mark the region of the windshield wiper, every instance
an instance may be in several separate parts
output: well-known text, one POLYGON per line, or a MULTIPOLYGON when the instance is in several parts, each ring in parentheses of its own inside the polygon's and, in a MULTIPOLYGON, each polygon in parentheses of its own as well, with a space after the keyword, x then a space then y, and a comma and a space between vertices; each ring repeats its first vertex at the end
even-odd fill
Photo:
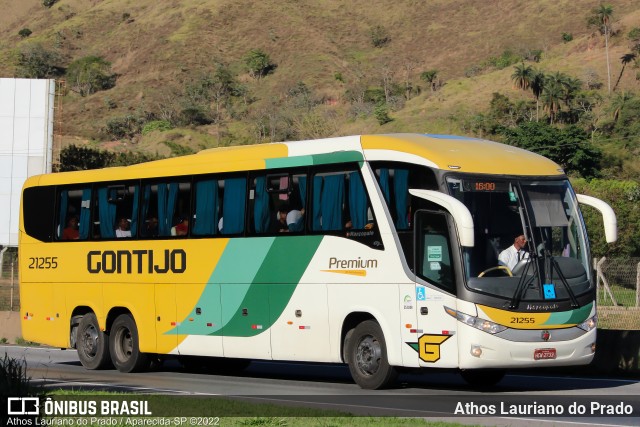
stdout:
MULTIPOLYGON (((551 269, 555 269, 571 300, 571 304, 572 308, 578 308, 579 304, 575 295, 568 282, 564 276, 558 263, 551 255, 550 258, 551 269)), ((553 277, 553 275, 550 276, 553 277)))
MULTIPOLYGON (((518 307, 522 299, 522 297, 530 282, 527 278, 527 274, 531 264, 535 265, 534 269, 538 270, 538 261, 537 257, 533 251, 529 251, 529 260, 526 264, 522 272, 520 279, 509 304, 509 309, 514 309, 518 307)), ((541 275, 537 274, 535 276, 539 277, 541 275)))

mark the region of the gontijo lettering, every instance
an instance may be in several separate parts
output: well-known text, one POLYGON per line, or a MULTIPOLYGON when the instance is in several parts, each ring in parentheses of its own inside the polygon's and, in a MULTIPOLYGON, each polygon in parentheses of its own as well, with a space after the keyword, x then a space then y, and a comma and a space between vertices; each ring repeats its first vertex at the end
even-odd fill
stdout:
POLYGON ((176 249, 172 250, 166 249, 157 255, 155 250, 136 250, 98 251, 89 251, 87 254, 87 269, 89 273, 126 274, 141 274, 146 273, 151 274, 155 273, 159 274, 174 273, 179 274, 185 272, 187 267, 187 259, 186 252, 181 249, 176 249))

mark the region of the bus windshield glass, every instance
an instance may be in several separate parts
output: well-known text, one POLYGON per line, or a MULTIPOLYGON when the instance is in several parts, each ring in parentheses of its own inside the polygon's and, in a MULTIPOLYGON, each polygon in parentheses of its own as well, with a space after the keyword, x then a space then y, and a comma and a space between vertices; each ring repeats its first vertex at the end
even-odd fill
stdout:
POLYGON ((590 290, 591 285, 587 247, 583 224, 575 196, 567 180, 542 180, 500 179, 486 176, 470 177, 448 177, 447 182, 450 194, 465 204, 473 216, 475 232, 475 245, 471 248, 463 248, 464 264, 467 286, 470 290, 514 300, 530 301, 571 299, 590 290))

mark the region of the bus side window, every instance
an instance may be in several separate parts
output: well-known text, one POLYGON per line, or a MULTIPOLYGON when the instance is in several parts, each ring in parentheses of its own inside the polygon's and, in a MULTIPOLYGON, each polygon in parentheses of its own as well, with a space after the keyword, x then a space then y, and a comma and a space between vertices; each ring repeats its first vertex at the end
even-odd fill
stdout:
POLYGON ((135 237, 139 228, 138 219, 138 210, 139 186, 136 184, 126 184, 103 185, 97 187, 97 197, 95 202, 94 223, 94 238, 105 239, 109 239, 119 237, 135 237))
MULTIPOLYGON (((188 219, 190 218, 190 208, 191 184, 188 182, 174 182, 148 183, 144 184, 141 192, 141 204, 140 216, 149 230, 143 229, 141 236, 146 238, 155 237, 172 237, 172 229, 180 223, 187 229, 179 234, 183 236, 188 234, 188 219), (157 228, 152 226, 157 218, 157 228), (187 221, 179 222, 180 219, 187 221)), ((178 232, 174 235, 178 236, 178 232)))
POLYGON ((333 172, 325 172, 314 174, 312 181, 312 203, 311 222, 312 230, 317 231, 369 230, 374 227, 373 215, 369 198, 359 171, 354 169, 350 170, 333 172))
POLYGON ((195 209, 192 230, 192 234, 198 236, 211 236, 219 233, 218 226, 220 211, 220 207, 221 203, 219 195, 219 184, 218 180, 211 177, 196 181, 194 194, 195 202, 195 209))
POLYGON ((222 217, 219 226, 221 234, 226 235, 231 235, 240 234, 244 232, 247 191, 247 179, 244 175, 239 177, 227 178, 222 181, 223 185, 222 193, 222 217))
POLYGON ((452 260, 447 219, 444 213, 419 210, 416 214, 417 227, 416 256, 416 274, 420 277, 434 284, 438 287, 448 292, 455 293, 455 280, 453 275, 452 260))
POLYGON ((89 237, 91 212, 91 188, 76 188, 72 189, 64 188, 59 191, 58 198, 58 208, 56 224, 56 236, 57 240, 85 240, 89 237))
POLYGON ((313 176, 312 214, 311 225, 313 231, 339 231, 344 229, 346 225, 344 218, 345 184, 345 173, 342 171, 338 172, 318 173, 313 176))

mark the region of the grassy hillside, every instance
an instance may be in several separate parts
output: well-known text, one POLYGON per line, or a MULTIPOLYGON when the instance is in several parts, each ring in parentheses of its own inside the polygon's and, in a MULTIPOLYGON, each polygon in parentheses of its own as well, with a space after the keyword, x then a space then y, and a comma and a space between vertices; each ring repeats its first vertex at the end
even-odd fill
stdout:
MULTIPOLYGON (((293 136, 339 135, 369 132, 393 132, 397 131, 471 133, 464 122, 470 117, 487 109, 493 92, 503 93, 514 99, 532 99, 531 95, 512 89, 512 65, 501 70, 481 64, 507 50, 518 53, 542 50, 542 61, 534 66, 547 71, 561 71, 584 80, 587 73, 597 74, 605 86, 600 91, 605 98, 607 77, 603 37, 586 24, 586 18, 599 1, 543 0, 533 2, 518 0, 442 0, 354 1, 324 0, 186 0, 181 2, 162 0, 60 0, 50 8, 44 7, 41 0, 0 0, 0 76, 16 76, 18 54, 36 43, 60 55, 59 66, 66 67, 75 59, 94 54, 108 60, 117 76, 116 87, 84 97, 68 90, 58 116, 62 143, 97 141, 100 145, 168 154, 167 140, 194 148, 240 142, 248 143, 289 135, 273 131, 258 131, 270 122, 285 121, 284 125, 303 130, 293 136), (115 141, 104 130, 109 119, 127 116, 157 116, 169 105, 178 104, 188 84, 213 71, 218 63, 226 64, 246 90, 231 112, 213 124, 165 133, 153 132, 115 141), (371 111, 355 111, 350 94, 384 85, 385 80, 401 87, 409 81, 416 90, 390 110, 391 122, 381 126, 371 111), (248 75, 242 59, 251 49, 263 49, 277 67, 266 77, 256 80, 248 75), (312 114, 274 114, 281 110, 292 110, 290 88, 303 81, 315 101, 312 114), (436 68, 442 87, 433 92, 419 77, 421 72, 436 68), (377 25, 383 28, 390 41, 380 47, 373 46, 371 32, 377 25), (33 33, 24 39, 17 34, 25 27, 33 33), (573 40, 564 44, 562 33, 572 34, 573 40)), ((640 4, 635 0, 613 0, 615 36, 610 40, 613 82, 621 71, 620 57, 629 51, 628 30, 640 25, 640 4)), ((640 90, 635 70, 630 64, 617 90, 640 90)))

